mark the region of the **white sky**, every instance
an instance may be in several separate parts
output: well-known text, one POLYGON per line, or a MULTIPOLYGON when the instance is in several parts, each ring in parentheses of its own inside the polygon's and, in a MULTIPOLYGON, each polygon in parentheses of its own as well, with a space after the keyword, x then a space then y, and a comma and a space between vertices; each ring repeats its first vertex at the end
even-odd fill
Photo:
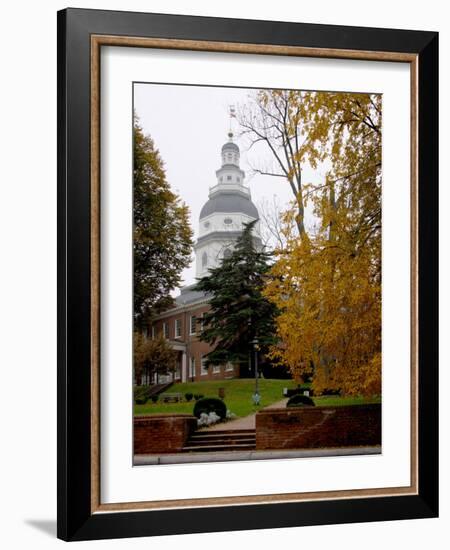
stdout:
MULTIPOLYGON (((151 136, 164 162, 168 181, 173 189, 190 208, 191 224, 196 240, 198 233, 198 221, 201 208, 208 199, 209 188, 217 183, 215 172, 221 165, 221 147, 228 139, 230 119, 228 114, 230 105, 243 104, 254 90, 243 88, 233 88, 144 83, 135 83, 134 88, 134 107, 145 133, 151 136)), ((248 157, 252 166, 263 165, 273 161, 271 155, 262 144, 248 152, 241 139, 235 139, 241 150, 241 167, 246 173, 245 183, 250 187, 253 202, 258 206, 264 200, 271 202, 275 195, 279 204, 287 206, 293 197, 287 181, 281 178, 251 174, 248 157)), ((323 170, 314 171, 308 166, 304 166, 302 181, 320 183, 323 179, 323 170)), ((183 284, 191 284, 195 282, 195 258, 193 254, 191 266, 182 273, 183 284)), ((239 134, 238 122, 232 119, 234 134, 239 134)), ((306 221, 313 219, 310 213, 306 213, 306 221)))

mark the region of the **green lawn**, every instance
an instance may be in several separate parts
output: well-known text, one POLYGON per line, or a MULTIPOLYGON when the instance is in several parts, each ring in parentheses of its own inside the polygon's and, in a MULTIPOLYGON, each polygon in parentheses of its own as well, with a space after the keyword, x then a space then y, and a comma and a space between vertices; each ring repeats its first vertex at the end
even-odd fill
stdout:
POLYGON ((376 396, 369 398, 359 396, 353 397, 326 396, 325 396, 313 397, 316 406, 336 406, 353 405, 362 404, 381 403, 381 396, 376 396))
MULTIPOLYGON (((246 416, 283 398, 283 388, 296 388, 296 383, 290 380, 259 379, 259 390, 261 397, 260 407, 253 406, 252 396, 254 392, 255 382, 251 379, 230 379, 232 380, 211 381, 188 383, 177 383, 170 387, 167 393, 181 393, 184 399, 184 393, 202 394, 206 397, 218 397, 218 388, 225 387, 225 396, 224 400, 228 409, 238 417, 246 416)), ((134 405, 134 415, 143 415, 163 413, 185 413, 192 414, 195 401, 189 402, 171 403, 149 402, 143 405, 134 405)), ((356 404, 368 402, 380 402, 380 400, 367 400, 363 398, 342 398, 334 396, 313 398, 317 405, 330 405, 334 406, 356 404)))

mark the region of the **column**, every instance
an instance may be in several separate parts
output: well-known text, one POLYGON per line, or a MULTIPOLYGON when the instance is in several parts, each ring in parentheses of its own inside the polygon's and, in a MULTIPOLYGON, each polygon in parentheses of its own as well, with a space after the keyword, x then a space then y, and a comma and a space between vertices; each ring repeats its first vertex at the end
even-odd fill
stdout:
POLYGON ((187 356, 186 352, 183 351, 182 354, 181 373, 181 381, 184 382, 182 383, 187 382, 187 356))

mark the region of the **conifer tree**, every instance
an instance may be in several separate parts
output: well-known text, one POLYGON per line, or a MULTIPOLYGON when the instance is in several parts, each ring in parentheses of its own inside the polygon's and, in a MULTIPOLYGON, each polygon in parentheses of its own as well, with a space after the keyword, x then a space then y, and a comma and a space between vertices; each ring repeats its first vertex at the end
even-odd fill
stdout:
POLYGON ((270 345, 274 343, 276 307, 265 298, 261 292, 265 285, 265 279, 270 267, 269 261, 270 255, 266 252, 257 249, 252 231, 256 222, 247 223, 231 255, 223 260, 219 266, 210 270, 209 274, 198 281, 196 289, 206 292, 209 296, 210 310, 203 316, 203 329, 199 338, 213 346, 213 350, 206 356, 207 364, 224 364, 228 362, 241 364, 241 376, 249 362, 249 354, 254 338, 258 339, 261 354, 266 353, 270 345))

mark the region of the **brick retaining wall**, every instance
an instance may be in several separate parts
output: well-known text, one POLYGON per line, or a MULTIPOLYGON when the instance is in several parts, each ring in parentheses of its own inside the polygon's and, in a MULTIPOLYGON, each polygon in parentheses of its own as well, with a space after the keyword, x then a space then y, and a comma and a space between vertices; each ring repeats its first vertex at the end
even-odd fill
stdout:
POLYGON ((300 407, 262 410, 256 414, 256 450, 291 449, 381 445, 381 404, 376 404, 335 407, 300 407))
POLYGON ((134 454, 170 453, 179 452, 185 444, 189 436, 197 427, 197 420, 194 416, 187 414, 160 414, 154 415, 134 417, 134 454))

